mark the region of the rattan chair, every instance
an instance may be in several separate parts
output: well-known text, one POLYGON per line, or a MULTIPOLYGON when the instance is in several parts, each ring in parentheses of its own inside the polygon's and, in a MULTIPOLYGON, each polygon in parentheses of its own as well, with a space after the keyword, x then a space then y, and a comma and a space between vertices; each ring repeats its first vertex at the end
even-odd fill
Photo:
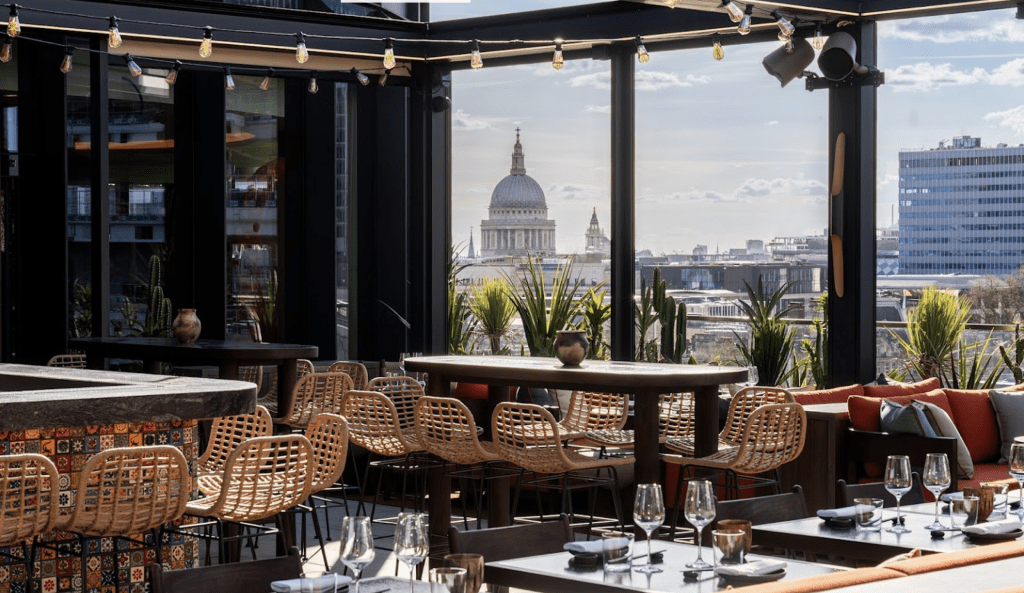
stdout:
POLYGON ((337 361, 330 366, 327 372, 343 372, 349 375, 353 382, 353 389, 362 390, 367 390, 369 381, 367 368, 362 364, 355 361, 337 361))
MULTIPOLYGON (((325 566, 329 566, 325 548, 324 533, 321 527, 317 510, 324 509, 326 518, 327 509, 337 506, 344 506, 348 515, 348 504, 344 485, 339 483, 345 468, 349 437, 348 424, 345 418, 337 414, 321 413, 314 417, 307 426, 305 433, 311 444, 313 456, 313 477, 310 497, 305 504, 298 505, 293 509, 302 518, 306 513, 311 515, 315 534, 319 543, 325 566), (336 490, 343 496, 343 503, 339 505, 326 495, 336 490)), ((302 558, 307 559, 305 522, 303 517, 301 530, 302 550, 302 558)))
MULTIPOLYGON (((693 433, 694 403, 692 392, 660 394, 659 398, 659 442, 664 443, 668 440, 688 437, 692 439, 693 433)), ((586 430, 581 439, 572 443, 610 448, 633 448, 635 435, 633 430, 616 429, 586 430)))
MULTIPOLYGON (((594 458, 564 447, 557 423, 551 413, 541 406, 514 402, 503 402, 496 406, 492 419, 492 434, 496 448, 505 460, 520 468, 520 477, 517 481, 513 505, 514 518, 526 471, 538 474, 527 484, 540 488, 556 488, 560 490, 561 512, 573 516, 570 491, 579 488, 592 488, 603 485, 612 487, 612 497, 618 524, 623 525, 623 519, 616 466, 634 464, 633 457, 607 458, 594 458), (608 469, 611 477, 603 478, 600 470, 608 469)), ((593 512, 595 498, 592 491, 590 516, 587 524, 592 528, 595 523, 593 512)), ((540 520, 544 520, 543 508, 539 508, 540 520)))
MULTIPOLYGON (((269 386, 265 394, 258 399, 257 403, 266 407, 273 417, 279 416, 278 403, 278 368, 274 365, 271 370, 271 377, 269 386)), ((306 375, 314 373, 315 369, 313 364, 310 360, 304 359, 298 359, 296 362, 297 369, 296 382, 306 375)))
POLYGON ((416 423, 415 410, 416 402, 424 396, 424 388, 416 379, 406 376, 394 376, 390 377, 379 377, 371 379, 366 390, 384 393, 394 403, 397 414, 398 424, 408 440, 415 443, 416 439, 416 423))
POLYGON ((628 395, 615 393, 605 393, 582 391, 575 391, 571 394, 569 405, 566 414, 558 424, 559 431, 563 440, 580 439, 587 431, 610 430, 621 430, 625 424, 628 416, 628 395))
POLYGON ((354 388, 352 380, 347 374, 340 372, 328 373, 310 373, 298 380, 293 391, 291 409, 280 417, 274 419, 274 423, 288 426, 294 429, 303 429, 307 427, 312 418, 321 413, 341 413, 343 395, 354 388))
POLYGON ((263 366, 240 366, 238 372, 239 375, 238 380, 251 382, 257 385, 257 394, 261 393, 263 382, 263 377, 264 371, 263 366))
POLYGON ((774 486, 775 493, 781 493, 777 472, 779 467, 798 458, 803 448, 806 436, 806 416, 802 406, 795 403, 763 405, 749 415, 746 425, 735 446, 724 449, 706 457, 696 458, 679 455, 663 455, 663 461, 681 466, 675 496, 674 507, 677 513, 685 470, 700 468, 719 471, 725 475, 724 487, 730 499, 738 498, 740 488, 753 488, 769 485, 774 486), (743 475, 748 484, 739 485, 738 473, 743 475), (757 474, 773 473, 773 477, 767 478, 757 474))
POLYGON ((182 526, 182 530, 201 537, 217 539, 220 562, 224 562, 226 556, 225 541, 252 537, 251 534, 231 536, 225 534, 224 523, 234 523, 262 531, 262 535, 277 533, 284 546, 280 513, 306 500, 310 494, 315 473, 312 446, 306 437, 297 434, 251 438, 238 446, 225 463, 222 475, 216 482, 220 484, 217 493, 188 503, 185 511, 187 515, 208 518, 213 521, 182 526), (213 524, 218 532, 213 536, 197 533, 191 529, 213 524), (278 529, 268 529, 259 522, 272 517, 278 522, 278 529))
MULTIPOLYGON (((82 567, 86 567, 86 551, 85 537, 109 537, 129 539, 138 534, 152 532, 156 545, 156 562, 162 562, 159 530, 166 524, 176 521, 184 515, 191 490, 191 481, 188 464, 183 454, 175 447, 167 445, 113 448, 92 455, 79 473, 77 484, 74 488, 75 502, 72 512, 58 521, 57 529, 79 535, 82 567)), ((118 582, 121 571, 117 571, 118 582)))
MULTIPOLYGON (((761 406, 771 404, 795 403, 795 399, 790 391, 780 387, 768 387, 755 386, 742 388, 732 397, 724 429, 719 435, 718 448, 720 450, 737 447, 745 429, 748 424, 750 415, 761 406)), ((673 453, 692 457, 694 453, 694 438, 692 433, 681 437, 670 438, 665 441, 666 448, 673 453)))
POLYGON ((87 369, 87 360, 85 354, 63 354, 61 355, 56 355, 49 359, 45 366, 52 367, 75 368, 87 369))
POLYGON ((254 413, 222 417, 213 421, 209 443, 196 463, 196 471, 200 490, 203 494, 210 495, 219 493, 219 483, 213 490, 213 483, 207 481, 204 487, 204 478, 210 477, 220 479, 224 465, 231 454, 241 443, 251 438, 271 435, 273 431, 272 419, 266 408, 258 404, 254 413))
POLYGON ((35 558, 35 546, 28 550, 25 542, 54 529, 59 519, 59 507, 57 499, 59 484, 59 474, 53 462, 48 458, 38 454, 29 453, 25 454, 0 455, 0 548, 22 547, 21 557, 6 553, 1 554, 17 562, 26 562, 26 571, 30 582, 35 558))

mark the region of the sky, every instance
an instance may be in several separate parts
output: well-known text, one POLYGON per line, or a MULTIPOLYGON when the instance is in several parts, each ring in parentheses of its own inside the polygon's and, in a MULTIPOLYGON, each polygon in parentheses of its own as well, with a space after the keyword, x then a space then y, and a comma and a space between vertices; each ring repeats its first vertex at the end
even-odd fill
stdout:
MULTIPOLYGON (((760 62, 778 43, 725 46, 725 60, 713 61, 711 48, 652 53, 649 63, 636 65, 636 185, 636 248, 657 254, 690 253, 699 244, 713 252, 746 247, 746 240, 822 233, 827 226, 827 91, 807 92, 799 79, 782 88, 760 62)), ((560 72, 547 64, 488 68, 485 59, 484 68, 453 73, 453 243, 466 244, 472 227, 476 246, 493 188, 509 171, 516 126, 520 127, 527 172, 545 191, 550 218, 556 220, 558 253, 582 252, 592 209, 610 237, 609 62, 586 60, 568 61, 560 72)), ((981 137, 983 146, 1024 144, 1024 21, 1015 20, 1015 10, 994 11, 879 23, 878 65, 887 82, 878 89, 877 227, 884 228, 898 222, 898 151, 934 148, 958 135, 981 137)), ((562 0, 472 0, 468 3, 431 5, 431 19, 435 21, 586 3, 562 0)))

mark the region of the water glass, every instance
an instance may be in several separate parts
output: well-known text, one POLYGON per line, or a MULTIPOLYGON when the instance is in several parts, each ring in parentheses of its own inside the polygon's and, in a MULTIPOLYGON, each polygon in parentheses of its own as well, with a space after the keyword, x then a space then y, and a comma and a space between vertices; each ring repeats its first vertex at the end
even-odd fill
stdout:
POLYGON ((463 568, 453 567, 430 568, 429 575, 432 593, 466 593, 467 570, 463 568))
POLYGON ((410 567, 410 583, 409 592, 413 593, 413 583, 417 565, 425 559, 428 553, 428 545, 426 525, 426 515, 421 513, 411 513, 403 512, 399 514, 396 526, 394 541, 394 550, 397 558, 410 567))
POLYGON ((888 456, 885 471, 885 489, 897 499, 897 519, 894 525, 886 531, 899 534, 911 531, 902 524, 900 505, 900 501, 903 495, 910 491, 912 484, 912 478, 910 462, 908 456, 896 455, 888 456))
POLYGON ((661 526, 665 517, 665 507, 660 484, 638 484, 634 504, 634 523, 643 529, 647 537, 647 560, 645 564, 636 568, 638 572, 649 573, 662 572, 662 569, 653 565, 651 559, 651 539, 653 532, 661 526))
POLYGON ((630 571, 631 565, 634 535, 630 533, 614 531, 603 534, 602 553, 603 564, 605 572, 613 572, 630 571))
POLYGON ((1010 475, 1018 482, 1019 488, 1019 504, 1017 513, 1022 520, 1024 520, 1024 443, 1014 441, 1011 447, 1008 463, 1008 470, 1010 475))
POLYGON ((853 502, 855 506, 855 521, 858 531, 875 532, 879 532, 881 528, 883 512, 884 500, 879 498, 855 498, 853 502))
POLYGON ((712 538, 715 560, 716 565, 734 565, 743 564, 745 556, 745 549, 746 533, 738 529, 721 529, 712 531, 712 538))
POLYGON ((979 497, 964 495, 963 498, 950 500, 950 511, 952 526, 954 529, 966 526, 973 525, 977 522, 977 515, 979 504, 979 497))
POLYGON ((465 587, 467 593, 478 593, 483 583, 484 567, 484 559, 482 555, 470 553, 460 553, 456 554, 447 554, 444 558, 444 566, 451 567, 463 568, 467 570, 465 587))
POLYGON ((357 593, 361 571, 372 562, 375 556, 374 541, 371 529, 369 517, 361 516, 347 516, 342 519, 341 534, 342 549, 340 557, 345 566, 352 570, 354 577, 354 582, 351 589, 352 593, 357 593))
POLYGON ((722 519, 717 522, 717 528, 721 531, 739 530, 745 533, 744 550, 744 555, 749 554, 752 547, 752 524, 750 520, 734 519, 722 519))
POLYGON ((941 530, 945 528, 939 520, 939 501, 941 493, 951 486, 951 474, 947 455, 943 453, 937 454, 927 454, 922 481, 924 485, 935 497, 935 505, 934 522, 926 528, 930 530, 941 530))
POLYGON ((684 517, 695 527, 695 539, 697 547, 697 557, 695 561, 686 564, 686 567, 702 570, 708 569, 713 566, 702 559, 701 537, 702 529, 714 520, 716 513, 713 487, 710 481, 704 480, 689 481, 684 506, 684 517))

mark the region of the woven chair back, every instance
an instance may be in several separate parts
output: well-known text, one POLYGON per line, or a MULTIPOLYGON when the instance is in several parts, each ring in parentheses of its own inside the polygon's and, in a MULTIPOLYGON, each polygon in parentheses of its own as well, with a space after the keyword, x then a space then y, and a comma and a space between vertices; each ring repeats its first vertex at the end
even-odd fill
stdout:
POLYGON ((337 483, 340 479, 345 468, 349 437, 348 423, 345 418, 339 415, 330 413, 321 413, 314 417, 308 426, 305 433, 312 446, 314 469, 311 491, 314 494, 337 483))
POLYGON ((0 547, 14 546, 54 528, 58 520, 59 508, 57 501, 59 486, 59 475, 54 463, 47 457, 37 454, 0 455, 0 547))
POLYGON ((346 373, 353 380, 353 388, 359 390, 366 390, 369 382, 367 368, 362 364, 355 361, 337 361, 330 366, 327 372, 331 373, 338 372, 346 373))
POLYGON ((485 451, 477 437, 476 424, 468 407, 457 399, 425 396, 417 402, 415 409, 417 436, 417 441, 426 451, 452 463, 470 465, 494 459, 494 455, 485 451))
POLYGON ((268 410, 261 405, 257 405, 254 413, 222 417, 215 419, 212 424, 208 446, 198 460, 196 465, 197 475, 212 474, 220 473, 232 452, 243 442, 251 438, 271 435, 273 431, 272 419, 268 410))
POLYGON ((503 402, 496 406, 492 419, 492 438, 498 452, 506 461, 533 472, 548 473, 563 473, 571 469, 563 451, 559 429, 553 415, 546 409, 538 405, 513 402, 503 402))
POLYGON ((620 429, 625 425, 628 414, 628 395, 624 394, 592 392, 584 391, 574 391, 571 395, 568 409, 566 414, 559 424, 560 430, 565 434, 576 434, 591 430, 599 430, 620 429))
POLYGON ((371 380, 368 387, 368 391, 378 391, 387 395, 394 404, 397 412, 399 425, 402 431, 408 434, 415 434, 416 427, 415 408, 416 402, 425 395, 423 387, 417 380, 407 376, 395 376, 391 377, 378 377, 371 380))
POLYGON ((676 393, 660 394, 659 399, 659 438, 663 440, 671 438, 693 437, 694 431, 694 414, 695 410, 694 395, 691 391, 676 393))
POLYGON ((724 430, 719 437, 721 441, 733 445, 738 444, 747 425, 750 415, 761 406, 771 404, 794 403, 795 399, 790 391, 780 387, 768 387, 754 386, 740 389, 732 398, 724 430))
POLYGON ((753 474, 765 472, 781 466, 797 458, 803 449, 806 435, 806 416, 802 405, 794 403, 770 404, 759 407, 750 414, 747 425, 742 433, 736 457, 731 468, 738 473, 753 474))
POLYGON ((347 374, 340 372, 332 373, 314 373, 308 374, 299 379, 293 391, 292 406, 290 413, 278 422, 296 428, 305 428, 316 415, 323 413, 331 413, 336 414, 341 412, 343 395, 354 388, 352 380, 347 374))
POLYGON ((188 464, 183 454, 175 447, 167 445, 114 448, 93 455, 80 472, 75 494, 74 510, 59 529, 92 537, 121 536, 142 533, 178 519, 183 515, 191 492, 191 481, 188 464))
POLYGON ((400 429, 398 412, 395 405, 389 397, 381 392, 351 390, 344 397, 342 415, 348 420, 350 441, 376 454, 389 457, 401 456, 422 449, 400 429))
POLYGON ((272 516, 305 500, 310 494, 314 475, 312 446, 306 437, 297 434, 252 438, 238 447, 229 459, 224 469, 223 482, 217 501, 206 514, 215 516, 226 521, 256 521, 272 516))
POLYGON ((46 366, 51 367, 76 368, 86 368, 86 354, 63 354, 53 356, 46 364, 46 366))
MULTIPOLYGON (((271 370, 270 384, 266 393, 262 397, 258 399, 258 403, 265 406, 273 416, 277 416, 280 412, 277 408, 278 384, 278 370, 277 366, 273 366, 271 370)), ((296 381, 307 375, 315 372, 315 368, 312 362, 306 359, 298 359, 296 362, 297 372, 296 381)))
POLYGON ((255 383, 257 386, 257 394, 261 392, 262 387, 264 370, 262 366, 239 366, 239 380, 255 383))

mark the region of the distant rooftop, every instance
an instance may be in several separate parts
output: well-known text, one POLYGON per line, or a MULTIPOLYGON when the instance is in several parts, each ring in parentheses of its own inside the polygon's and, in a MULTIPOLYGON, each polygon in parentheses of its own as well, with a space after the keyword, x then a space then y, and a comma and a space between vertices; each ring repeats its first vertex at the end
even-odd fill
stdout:
MULTIPOLYGON (((901 149, 901 152, 916 152, 948 150, 983 149, 1012 148, 1007 143, 999 143, 995 146, 983 146, 980 137, 964 136, 952 137, 952 140, 940 140, 937 147, 931 148, 923 148, 901 149)), ((1018 144, 1015 148, 1024 148, 1024 144, 1018 144)))

